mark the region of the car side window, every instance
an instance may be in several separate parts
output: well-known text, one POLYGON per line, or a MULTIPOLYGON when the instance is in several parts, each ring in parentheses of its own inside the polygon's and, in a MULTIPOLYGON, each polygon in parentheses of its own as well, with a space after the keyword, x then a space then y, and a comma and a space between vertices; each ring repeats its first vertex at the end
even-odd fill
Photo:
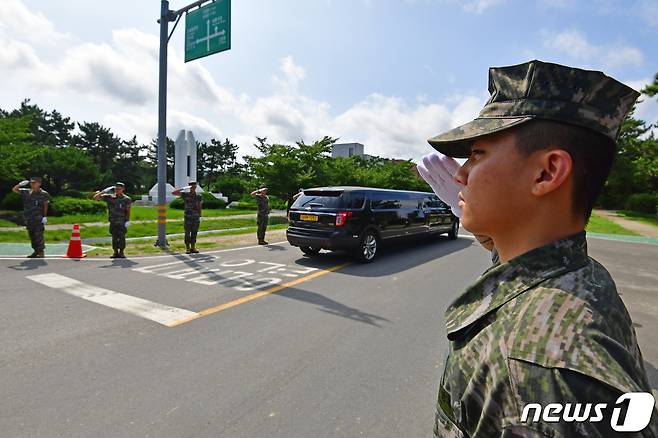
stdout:
POLYGON ((401 201, 395 192, 383 192, 373 192, 370 197, 371 199, 371 209, 397 209, 401 207, 401 201))

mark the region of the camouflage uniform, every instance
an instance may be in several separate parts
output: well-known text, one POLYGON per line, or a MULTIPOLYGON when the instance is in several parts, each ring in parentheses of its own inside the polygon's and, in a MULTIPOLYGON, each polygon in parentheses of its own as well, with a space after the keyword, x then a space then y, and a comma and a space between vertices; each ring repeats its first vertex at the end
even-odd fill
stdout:
POLYGON ((121 196, 117 196, 113 194, 101 194, 108 206, 109 231, 112 236, 112 248, 116 251, 124 251, 126 244, 125 235, 126 237, 126 229, 125 222, 129 221, 128 212, 131 202, 131 198, 126 195, 121 196))
POLYGON ((31 189, 21 188, 20 192, 23 203, 23 215, 26 227, 31 241, 31 245, 35 252, 43 252, 45 248, 44 235, 44 226, 42 222, 44 203, 49 200, 49 195, 45 190, 33 191, 31 189))
MULTIPOLYGON (((623 392, 651 392, 630 317, 609 274, 598 262, 588 257, 585 236, 583 232, 531 251, 502 264, 495 264, 450 305, 446 313, 449 352, 439 390, 438 405, 434 432, 436 437, 496 437, 500 436, 563 437, 596 437, 615 436, 610 426, 610 412, 602 422, 554 422, 521 423, 522 410, 528 403, 538 403, 542 406, 552 403, 607 403, 610 408, 623 392)), ((653 422, 642 434, 629 436, 658 437, 656 426, 658 414, 654 413, 653 422)))
MULTIPOLYGON (((628 392, 651 392, 631 320, 608 271, 587 255, 585 231, 532 250, 500 265, 495 247, 492 256, 494 265, 452 303, 446 312, 449 351, 439 389, 434 435, 441 438, 458 437, 482 438, 497 437, 549 437, 554 438, 619 436, 611 427, 611 412, 619 395, 628 392), (532 415, 522 423, 523 408, 533 402, 544 407, 551 403, 559 403, 566 409, 575 409, 577 403, 607 403, 603 421, 533 421, 532 415)), ((476 120, 427 140, 435 149, 451 157, 469 157, 471 144, 479 138, 537 119, 545 119, 580 126, 616 140, 623 120, 640 94, 600 72, 583 70, 532 60, 520 65, 489 69, 490 98, 476 120)), ((654 410, 651 423, 642 432, 623 435, 658 438, 658 413, 654 410)))
POLYGON ((269 215, 270 211, 269 204, 269 198, 265 195, 260 195, 255 197, 257 205, 257 237, 259 241, 263 241, 265 238, 266 231, 269 220, 269 215))
POLYGON ((185 236, 184 238, 186 246, 190 245, 193 247, 195 246, 200 223, 201 208, 202 198, 200 194, 196 193, 183 193, 179 194, 184 201, 184 224, 185 236))

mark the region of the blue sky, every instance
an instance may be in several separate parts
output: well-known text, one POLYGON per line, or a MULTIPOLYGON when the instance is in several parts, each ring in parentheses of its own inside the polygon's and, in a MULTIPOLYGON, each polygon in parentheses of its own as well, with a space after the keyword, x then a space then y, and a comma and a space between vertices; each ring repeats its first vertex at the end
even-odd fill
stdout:
MULTIPOLYGON (((534 58, 587 68, 600 69, 638 89, 658 72, 658 0, 593 0, 589 1, 543 0, 304 0, 234 0, 232 4, 232 50, 186 64, 182 62, 183 22, 172 38, 169 77, 170 136, 175 137, 178 129, 192 129, 199 139, 223 135, 239 143, 242 153, 251 153, 254 136, 267 136, 273 141, 311 140, 327 135, 365 143, 367 153, 404 158, 417 158, 429 150, 424 139, 473 118, 486 100, 487 67, 494 65, 510 65, 534 58)), ((0 16, 0 74, 8 79, 0 89, 0 108, 15 108, 25 96, 47 108, 56 108, 78 120, 100 121, 125 137, 135 134, 144 142, 155 136, 157 117, 157 18, 160 1, 4 0, 4 12, 0 16)), ((654 101, 640 105, 639 116, 658 122, 658 104, 654 101)), ((172 10, 189 2, 171 0, 172 10)))

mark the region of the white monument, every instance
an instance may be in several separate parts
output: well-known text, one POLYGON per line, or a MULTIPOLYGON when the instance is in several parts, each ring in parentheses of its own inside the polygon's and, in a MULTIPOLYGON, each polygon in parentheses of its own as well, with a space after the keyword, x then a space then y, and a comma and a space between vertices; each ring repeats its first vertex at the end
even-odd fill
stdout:
MULTIPOLYGON (((181 130, 175 142, 174 178, 175 186, 179 188, 188 186, 190 181, 197 181, 197 144, 192 131, 181 130)), ((202 193, 203 189, 197 185, 197 192, 202 193)))
MULTIPOLYGON (((190 181, 197 181, 197 144, 192 131, 181 130, 175 142, 174 169, 174 182, 176 188, 182 188, 188 186, 190 181)), ((149 195, 143 195, 142 200, 148 202, 157 202, 157 183, 149 190, 149 195)), ((171 195, 175 188, 168 183, 166 185, 166 202, 168 203, 178 197, 171 195)), ((211 193, 215 198, 222 199, 227 202, 228 198, 224 196, 220 193, 211 193)), ((198 184, 196 191, 201 194, 204 190, 198 184)))

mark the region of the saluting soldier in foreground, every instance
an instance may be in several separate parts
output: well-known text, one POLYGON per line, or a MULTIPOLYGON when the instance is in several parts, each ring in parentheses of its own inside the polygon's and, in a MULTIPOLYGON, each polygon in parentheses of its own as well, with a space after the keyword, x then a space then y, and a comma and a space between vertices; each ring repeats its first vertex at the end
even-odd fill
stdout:
POLYGON ((184 237, 186 249, 186 254, 199 253, 195 246, 201 218, 202 214, 202 196, 196 192, 197 185, 197 181, 190 181, 188 187, 176 189, 171 193, 175 196, 181 196, 184 202, 184 237))
POLYGON ((265 241, 265 236, 268 223, 270 210, 268 192, 268 188, 264 187, 251 192, 251 196, 255 198, 257 205, 257 237, 259 245, 266 245, 269 243, 265 241))
POLYGON ((108 187, 103 190, 95 192, 93 196, 94 200, 104 200, 108 206, 109 231, 112 236, 112 241, 113 255, 109 258, 125 258, 124 252, 126 244, 125 238, 128 226, 130 225, 130 220, 131 198, 124 194, 125 186, 123 182, 118 182, 113 186, 108 187))
POLYGON ((33 251, 27 258, 43 258, 45 248, 44 231, 47 218, 49 199, 49 195, 46 191, 41 189, 41 177, 30 177, 30 180, 24 180, 15 185, 12 189, 12 191, 21 195, 23 206, 23 215, 27 231, 30 238, 33 251), (27 188, 28 184, 31 187, 27 188))
POLYGON ((624 409, 624 403, 616 404, 620 396, 628 392, 647 393, 651 401, 646 403, 649 425, 624 436, 658 437, 657 415, 632 322, 607 269, 588 256, 584 229, 596 199, 611 169, 620 126, 640 94, 601 72, 578 69, 533 60, 520 65, 489 69, 489 100, 476 120, 428 140, 439 153, 425 157, 418 170, 436 192, 460 214, 462 225, 487 246, 492 244, 494 264, 453 302, 445 313, 449 351, 439 389, 434 436, 484 438, 496 437, 597 437, 620 436, 618 426, 637 411, 614 420, 613 408, 624 409), (605 403, 603 418, 597 421, 594 405, 605 403), (581 420, 565 422, 578 408, 581 420), (452 157, 469 158, 461 167, 452 157), (528 409, 530 404, 539 404, 541 412, 528 409))

